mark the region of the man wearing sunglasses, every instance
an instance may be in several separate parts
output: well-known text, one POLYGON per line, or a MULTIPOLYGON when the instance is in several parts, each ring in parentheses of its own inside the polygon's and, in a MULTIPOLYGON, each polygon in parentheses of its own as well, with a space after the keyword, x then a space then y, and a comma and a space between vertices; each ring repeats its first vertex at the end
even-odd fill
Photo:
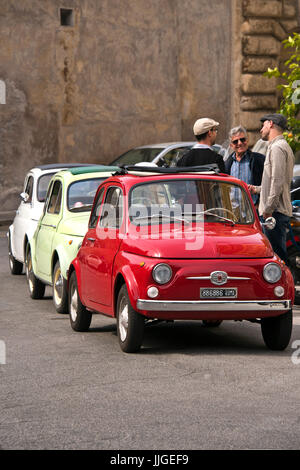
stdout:
MULTIPOLYGON (((226 173, 241 180, 250 185, 260 186, 264 167, 265 156, 259 153, 250 151, 248 144, 247 132, 245 128, 241 126, 239 126, 232 129, 229 133, 230 146, 233 152, 225 162, 225 169, 226 173)), ((252 196, 254 204, 258 205, 259 194, 253 194, 252 196)))

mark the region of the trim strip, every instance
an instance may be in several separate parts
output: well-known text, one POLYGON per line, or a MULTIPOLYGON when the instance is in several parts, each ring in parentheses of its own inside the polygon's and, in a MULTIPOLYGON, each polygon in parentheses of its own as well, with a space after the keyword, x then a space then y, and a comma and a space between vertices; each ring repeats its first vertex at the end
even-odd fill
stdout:
POLYGON ((210 310, 219 311, 237 311, 241 310, 246 311, 286 311, 292 308, 291 300, 273 300, 253 301, 219 300, 182 301, 171 301, 151 300, 137 299, 137 309, 141 310, 156 311, 206 311, 210 310))
MULTIPOLYGON (((200 277, 194 276, 190 276, 192 277, 186 277, 186 279, 193 280, 209 280, 212 278, 209 276, 198 276, 200 277)), ((228 275, 227 280, 249 280, 252 278, 244 277, 233 277, 229 276, 228 275)))

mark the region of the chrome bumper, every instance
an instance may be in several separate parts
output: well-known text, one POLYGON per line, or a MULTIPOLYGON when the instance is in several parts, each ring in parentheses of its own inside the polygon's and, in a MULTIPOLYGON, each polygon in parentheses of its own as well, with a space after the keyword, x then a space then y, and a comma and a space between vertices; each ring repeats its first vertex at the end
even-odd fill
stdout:
POLYGON ((225 312, 234 311, 289 311, 292 307, 291 300, 279 300, 249 301, 225 300, 211 300, 189 301, 171 301, 149 300, 137 299, 137 309, 149 311, 209 311, 209 310, 225 312))

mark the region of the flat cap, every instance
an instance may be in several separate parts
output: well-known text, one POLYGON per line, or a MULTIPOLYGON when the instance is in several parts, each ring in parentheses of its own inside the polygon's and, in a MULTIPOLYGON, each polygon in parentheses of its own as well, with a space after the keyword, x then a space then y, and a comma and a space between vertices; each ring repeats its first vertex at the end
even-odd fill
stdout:
POLYGON ((263 116, 260 120, 262 122, 269 120, 283 129, 287 129, 287 121, 286 117, 281 114, 277 113, 273 113, 275 114, 268 114, 263 116))
POLYGON ((198 119, 194 124, 193 131, 195 136, 201 135, 207 132, 211 129, 219 126, 219 123, 209 118, 200 118, 202 119, 198 119))

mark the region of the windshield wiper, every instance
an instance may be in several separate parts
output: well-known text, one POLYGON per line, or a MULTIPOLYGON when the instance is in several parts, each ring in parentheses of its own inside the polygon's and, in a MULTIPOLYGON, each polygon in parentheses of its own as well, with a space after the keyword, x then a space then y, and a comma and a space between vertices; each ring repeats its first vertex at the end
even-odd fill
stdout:
POLYGON ((78 207, 74 207, 69 210, 73 212, 78 212, 87 210, 91 208, 93 204, 86 204, 78 207))
POLYGON ((191 215, 197 217, 201 215, 210 215, 235 225, 236 222, 231 219, 221 216, 210 211, 210 209, 207 209, 207 210, 195 213, 194 212, 190 213, 186 213, 184 214, 191 215))
POLYGON ((170 215, 168 215, 160 213, 161 214, 153 214, 145 216, 141 216, 133 218, 134 220, 135 221, 148 219, 159 218, 164 218, 173 219, 177 221, 183 222, 189 224, 190 224, 190 221, 186 220, 183 218, 178 217, 170 215))

